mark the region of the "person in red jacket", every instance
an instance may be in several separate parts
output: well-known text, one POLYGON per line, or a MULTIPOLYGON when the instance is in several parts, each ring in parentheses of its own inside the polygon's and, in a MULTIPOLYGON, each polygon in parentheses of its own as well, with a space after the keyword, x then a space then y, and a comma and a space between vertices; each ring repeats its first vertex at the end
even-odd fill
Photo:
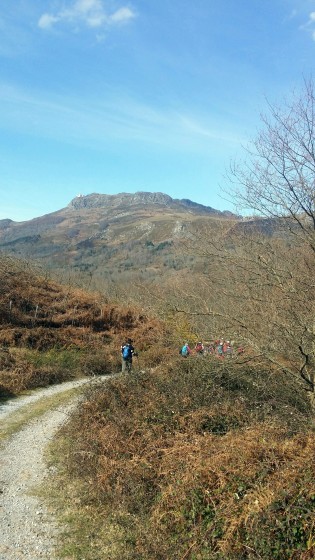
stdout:
POLYGON ((195 347, 195 350, 196 354, 200 356, 203 355, 204 351, 204 346, 202 342, 198 342, 195 347))

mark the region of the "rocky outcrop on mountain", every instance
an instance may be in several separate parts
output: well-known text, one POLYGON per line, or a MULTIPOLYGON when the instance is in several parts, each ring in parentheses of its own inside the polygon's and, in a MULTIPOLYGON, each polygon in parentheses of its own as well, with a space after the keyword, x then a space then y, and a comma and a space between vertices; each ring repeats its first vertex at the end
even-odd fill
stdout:
POLYGON ((76 210, 98 208, 113 208, 124 207, 126 208, 152 205, 158 207, 166 207, 175 210, 187 210, 198 213, 216 215, 224 217, 231 217, 234 215, 230 212, 223 212, 216 210, 211 207, 196 203, 188 199, 174 199, 168 195, 160 192, 153 193, 149 192, 140 191, 135 193, 120 193, 116 195, 99 194, 95 193, 87 195, 79 195, 70 202, 67 208, 76 210))
POLYGON ((173 199, 168 195, 161 193, 138 192, 134 194, 122 193, 115 195, 100 194, 94 193, 87 195, 79 195, 72 200, 68 206, 69 209, 96 208, 102 208, 115 207, 127 205, 150 204, 167 205, 171 205, 173 199))

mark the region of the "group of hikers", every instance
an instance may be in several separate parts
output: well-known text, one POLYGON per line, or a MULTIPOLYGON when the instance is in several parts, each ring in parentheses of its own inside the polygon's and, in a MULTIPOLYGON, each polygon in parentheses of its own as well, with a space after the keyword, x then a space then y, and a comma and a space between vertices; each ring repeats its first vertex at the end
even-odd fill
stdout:
MULTIPOLYGON (((200 356, 209 355, 216 356, 217 358, 224 359, 227 357, 232 357, 235 352, 237 355, 244 353, 244 346, 238 346, 235 350, 234 346, 234 342, 229 340, 225 340, 221 338, 208 343, 203 344, 201 341, 197 342, 192 350, 187 341, 178 352, 181 356, 186 358, 192 355, 200 356)), ((122 372, 131 372, 133 357, 138 355, 133 345, 132 340, 128 338, 125 343, 121 345, 122 368, 122 372)))
MULTIPOLYGON (((222 359, 226 357, 232 357, 235 352, 234 342, 229 340, 225 340, 221 338, 208 343, 203 344, 201 341, 197 342, 192 350, 187 341, 179 351, 180 355, 186 358, 191 355, 203 356, 204 355, 212 355, 222 359)), ((240 345, 236 350, 236 354, 240 354, 244 352, 244 348, 240 345)))

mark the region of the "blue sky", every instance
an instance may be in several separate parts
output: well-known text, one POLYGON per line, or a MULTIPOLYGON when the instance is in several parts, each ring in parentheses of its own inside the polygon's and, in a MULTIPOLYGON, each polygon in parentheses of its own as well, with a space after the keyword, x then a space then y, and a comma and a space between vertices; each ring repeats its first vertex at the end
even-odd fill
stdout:
POLYGON ((241 146, 247 144, 260 127, 260 114, 266 107, 266 98, 274 103, 302 86, 303 78, 313 76, 315 61, 315 0, 193 0, 39 0, 2 0, 0 10, 0 217, 21 221, 55 211, 67 205, 77 194, 133 192, 139 191, 164 192, 175 198, 186 198, 221 210, 233 208, 222 191, 226 186, 225 171, 231 159, 241 156, 241 146))

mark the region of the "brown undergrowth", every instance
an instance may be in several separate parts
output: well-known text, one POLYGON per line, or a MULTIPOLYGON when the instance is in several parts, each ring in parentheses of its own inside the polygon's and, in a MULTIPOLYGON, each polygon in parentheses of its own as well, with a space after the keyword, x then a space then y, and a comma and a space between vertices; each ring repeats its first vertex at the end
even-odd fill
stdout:
POLYGON ((127 335, 134 339, 140 354, 141 366, 151 366, 159 361, 159 354, 151 349, 153 341, 164 339, 164 328, 158 320, 148 317, 140 308, 110 304, 101 294, 89 294, 72 286, 63 286, 47 278, 32 265, 0 254, 0 399, 15 395, 24 390, 59 382, 79 376, 105 374, 118 371, 120 367, 120 346, 127 335))
MULTIPOLYGON (((69 444, 63 461, 74 485, 75 479, 80 487, 78 511, 85 512, 94 524, 94 530, 89 529, 89 547, 83 552, 86 559, 163 560, 237 560, 241 559, 304 560, 315 558, 315 495, 314 468, 315 446, 311 411, 304 391, 282 372, 273 370, 264 365, 237 364, 233 361, 222 363, 210 358, 169 361, 153 371, 112 379, 103 387, 90 392, 78 413, 63 434, 69 444), (108 553, 110 537, 115 543, 108 553)), ((76 544, 66 558, 80 558, 80 545, 76 544)), ((86 538, 81 519, 81 540, 86 538)))

